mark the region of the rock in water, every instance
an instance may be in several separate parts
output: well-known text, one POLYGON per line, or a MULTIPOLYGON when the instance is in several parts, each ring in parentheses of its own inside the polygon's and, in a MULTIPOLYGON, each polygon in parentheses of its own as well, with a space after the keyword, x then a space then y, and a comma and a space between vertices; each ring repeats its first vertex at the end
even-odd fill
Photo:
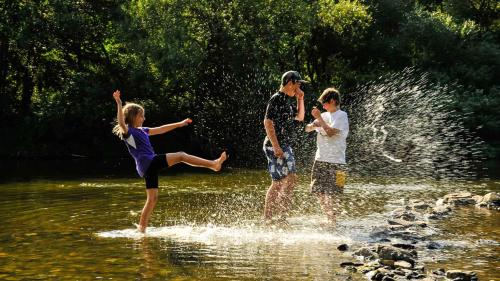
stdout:
POLYGON ((458 193, 454 193, 448 194, 443 197, 443 203, 457 206, 460 205, 469 205, 474 204, 477 202, 476 201, 473 197, 472 199, 473 195, 469 192, 460 192, 458 193))
POLYGON ((450 270, 446 272, 446 278, 451 279, 455 281, 472 281, 472 279, 476 279, 476 273, 471 271, 451 270, 450 270))
POLYGON ((347 244, 342 244, 340 245, 336 248, 340 251, 347 251, 348 249, 349 248, 347 244))
POLYGON ((409 251, 401 249, 391 246, 380 246, 380 244, 377 248, 377 253, 380 259, 399 261, 405 261, 411 264, 412 266, 416 264, 415 259, 417 258, 417 254, 416 251, 409 251))

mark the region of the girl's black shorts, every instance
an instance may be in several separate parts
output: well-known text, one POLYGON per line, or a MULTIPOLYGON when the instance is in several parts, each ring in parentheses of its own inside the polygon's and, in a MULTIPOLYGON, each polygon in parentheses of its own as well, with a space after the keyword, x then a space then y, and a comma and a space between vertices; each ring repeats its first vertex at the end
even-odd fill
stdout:
POLYGON ((158 188, 158 175, 159 171, 163 169, 168 167, 168 163, 166 158, 166 154, 158 154, 156 155, 155 155, 151 163, 144 176, 145 181, 146 183, 146 187, 147 189, 154 188, 158 188))

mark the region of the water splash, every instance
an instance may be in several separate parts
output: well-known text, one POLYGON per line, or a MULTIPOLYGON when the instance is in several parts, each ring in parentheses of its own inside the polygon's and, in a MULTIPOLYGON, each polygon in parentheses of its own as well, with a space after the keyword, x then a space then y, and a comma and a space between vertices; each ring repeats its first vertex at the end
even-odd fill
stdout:
POLYGON ((144 237, 165 238, 171 239, 180 242, 201 243, 207 245, 228 245, 259 244, 263 243, 268 244, 293 244, 316 243, 328 242, 333 243, 351 243, 351 238, 337 233, 321 230, 316 227, 295 227, 287 230, 276 228, 266 228, 257 226, 253 224, 233 226, 226 226, 210 224, 204 225, 178 225, 159 227, 149 227, 146 236, 134 229, 113 230, 97 233, 97 236, 105 238, 119 238, 140 239, 144 237))
POLYGON ((441 85, 430 80, 429 75, 408 67, 400 72, 394 73, 362 86, 349 95, 350 98, 343 109, 348 112, 351 124, 351 131, 348 140, 348 158, 352 172, 364 175, 384 175, 411 176, 420 178, 463 179, 475 177, 478 170, 477 165, 482 159, 481 142, 465 125, 467 113, 461 111, 460 104, 455 102, 463 90, 454 85, 441 85))

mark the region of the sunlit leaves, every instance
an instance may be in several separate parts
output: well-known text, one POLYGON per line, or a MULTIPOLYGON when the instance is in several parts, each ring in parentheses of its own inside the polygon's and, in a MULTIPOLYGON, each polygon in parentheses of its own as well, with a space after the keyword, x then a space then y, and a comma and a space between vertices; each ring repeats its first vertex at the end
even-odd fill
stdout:
POLYGON ((338 1, 330 0, 319 0, 319 11, 318 13, 321 23, 331 28, 340 35, 352 36, 363 31, 365 29, 370 26, 372 19, 367 6, 357 0, 342 0, 338 1), (356 33, 354 34, 348 34, 350 33, 356 33))

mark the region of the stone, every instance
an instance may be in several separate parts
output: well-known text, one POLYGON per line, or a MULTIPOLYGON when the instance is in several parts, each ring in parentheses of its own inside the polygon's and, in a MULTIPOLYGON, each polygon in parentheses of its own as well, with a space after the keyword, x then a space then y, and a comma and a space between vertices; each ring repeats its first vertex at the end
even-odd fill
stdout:
POLYGON ((479 195, 475 195, 471 197, 475 200, 476 204, 482 203, 481 202, 483 198, 484 197, 479 195))
POLYGON ((426 277, 425 275, 414 271, 413 271, 406 275, 407 280, 408 279, 422 279, 426 277))
POLYGON ((405 261, 398 261, 394 262, 394 267, 398 268, 411 269, 413 266, 409 262, 405 261))
POLYGON ((441 206, 445 205, 444 200, 445 199, 441 198, 437 200, 435 204, 437 206, 441 206))
POLYGON ((472 281, 470 280, 474 277, 476 277, 476 273, 471 271, 452 270, 448 270, 446 273, 446 278, 458 281, 472 281))
MULTIPOLYGON (((388 226, 388 230, 393 232, 395 231, 399 231, 403 230, 407 228, 408 227, 403 225, 397 224, 399 225, 393 224, 395 225, 390 225, 388 226)), ((389 220, 388 223, 390 224, 389 220)))
POLYGON ((481 198, 479 202, 477 202, 476 207, 485 207, 489 209, 500 209, 497 207, 500 207, 500 196, 499 194, 495 192, 492 192, 485 195, 481 198))
POLYGON ((367 273, 366 276, 368 280, 380 281, 384 280, 384 278, 389 277, 390 277, 391 273, 389 270, 381 268, 374 270, 367 273))
POLYGON ((391 215, 393 219, 400 219, 408 221, 414 221, 418 215, 418 214, 412 211, 396 209, 396 210, 393 211, 391 215))
POLYGON ((352 266, 357 267, 357 266, 361 266, 365 265, 363 263, 347 262, 343 262, 339 265, 342 267, 352 266))
POLYGON ((404 276, 406 275, 405 271, 404 271, 400 269, 395 269, 397 270, 393 270, 393 272, 395 275, 404 276))
POLYGON ((411 250, 415 249, 415 246, 410 244, 396 243, 397 244, 392 244, 393 247, 399 248, 407 250, 411 250))
POLYGON ((390 246, 385 246, 387 245, 382 246, 380 244, 377 248, 377 253, 380 259, 399 261, 402 260, 402 261, 406 261, 413 265, 415 264, 415 259, 417 258, 417 254, 416 251, 409 251, 390 246))
POLYGON ((345 269, 346 271, 351 272, 357 272, 357 268, 353 266, 346 266, 345 269))
POLYGON ((432 249, 431 250, 437 249, 441 249, 442 247, 442 245, 436 242, 432 241, 430 242, 426 245, 427 250, 428 249, 432 249))
POLYGON ((421 201, 415 200, 417 201, 413 201, 410 203, 413 210, 416 211, 427 211, 428 209, 432 209, 432 206, 429 204, 422 201, 421 201))
POLYGON ((388 223, 391 225, 401 226, 408 227, 415 227, 413 226, 426 227, 427 225, 427 223, 422 221, 408 221, 399 219, 396 219, 392 220, 388 220, 388 223))
POLYGON ((425 271, 425 267, 422 265, 418 265, 420 266, 414 266, 414 270, 418 271, 423 272, 425 271))
POLYGON ((454 193, 448 194, 443 197, 443 203, 457 206, 460 205, 469 205, 474 204, 476 203, 475 199, 472 198, 473 195, 469 192, 461 192, 457 193, 454 193))
POLYGON ((376 276, 378 273, 378 271, 377 270, 374 270, 367 272, 365 275, 368 280, 376 280, 376 276))
POLYGON ((389 235, 392 237, 396 237, 410 242, 413 244, 418 242, 424 240, 424 235, 421 233, 408 229, 407 229, 403 231, 394 232, 389 235))
POLYGON ((349 248, 347 244, 342 244, 340 245, 336 248, 340 251, 347 251, 348 249, 349 248))
POLYGON ((382 279, 382 281, 394 281, 396 280, 391 277, 389 276, 384 276, 382 279))
POLYGON ((434 207, 428 217, 430 219, 440 219, 447 215, 451 212, 451 208, 447 205, 440 205, 435 207, 434 207))
POLYGON ((491 192, 483 196, 481 202, 489 204, 500 205, 500 196, 499 194, 495 192, 491 192))
POLYGON ((362 274, 366 274, 372 271, 376 270, 376 267, 368 266, 365 265, 357 268, 359 272, 364 273, 362 274))
POLYGON ((363 257, 366 260, 373 260, 378 258, 377 254, 369 248, 367 247, 363 247, 354 252, 354 255, 357 256, 363 257))
POLYGON ((379 263, 385 266, 394 267, 395 261, 393 260, 388 260, 383 259, 379 260, 379 263))
POLYGON ((445 269, 441 268, 438 269, 434 271, 433 270, 433 274, 441 276, 444 276, 446 272, 445 269))

